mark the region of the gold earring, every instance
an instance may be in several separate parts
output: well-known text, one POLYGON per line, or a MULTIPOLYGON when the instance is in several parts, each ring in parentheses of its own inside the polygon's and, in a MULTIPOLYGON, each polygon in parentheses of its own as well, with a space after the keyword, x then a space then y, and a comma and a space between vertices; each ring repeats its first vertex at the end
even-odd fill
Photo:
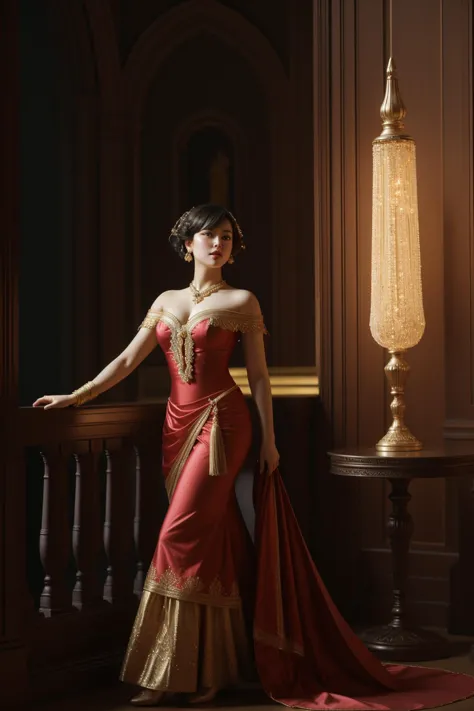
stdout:
POLYGON ((234 255, 231 255, 228 260, 228 264, 234 264, 235 260, 233 256, 234 255))
POLYGON ((189 263, 192 262, 193 258, 191 252, 187 252, 184 258, 185 261, 189 263))

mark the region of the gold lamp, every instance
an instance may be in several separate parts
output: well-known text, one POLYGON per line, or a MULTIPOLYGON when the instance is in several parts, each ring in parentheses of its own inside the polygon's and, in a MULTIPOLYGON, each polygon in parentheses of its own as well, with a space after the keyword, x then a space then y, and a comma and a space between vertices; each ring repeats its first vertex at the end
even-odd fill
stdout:
POLYGON ((417 190, 415 141, 405 132, 403 122, 406 112, 399 90, 395 64, 391 57, 387 68, 386 91, 380 113, 383 127, 381 135, 373 141, 372 260, 370 328, 374 340, 389 351, 390 357, 385 369, 393 399, 390 406, 394 421, 384 436, 375 447, 380 452, 415 451, 421 449, 422 445, 405 425, 405 383, 410 369, 405 357, 406 350, 416 345, 422 337, 425 327, 422 292, 417 190))

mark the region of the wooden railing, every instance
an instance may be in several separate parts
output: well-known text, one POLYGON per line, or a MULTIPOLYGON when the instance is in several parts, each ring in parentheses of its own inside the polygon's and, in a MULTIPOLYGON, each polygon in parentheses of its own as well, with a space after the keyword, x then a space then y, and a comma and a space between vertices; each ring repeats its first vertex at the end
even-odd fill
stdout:
POLYGON ((27 571, 31 623, 28 628, 33 665, 33 695, 42 695, 82 677, 85 668, 102 673, 109 667, 115 673, 130 627, 167 504, 166 496, 160 475, 161 459, 161 430, 165 409, 164 403, 142 405, 130 404, 44 412, 29 408, 20 410, 18 428, 25 457, 27 512, 27 571))
MULTIPOLYGON (((21 608, 23 617, 20 636, 27 648, 29 694, 34 698, 49 696, 66 690, 69 694, 95 680, 116 679, 147 571, 167 507, 167 499, 161 476, 161 431, 165 412, 166 400, 153 403, 110 405, 43 412, 30 408, 20 409, 12 430, 17 432, 19 451, 23 452, 23 463, 14 474, 25 482, 24 493, 16 496, 19 506, 15 535, 9 537, 19 549, 15 575, 22 576, 22 560, 26 560, 25 581, 18 584, 19 599, 11 601, 10 609, 14 612, 21 608), (27 534, 20 536, 23 523, 27 534)), ((274 400, 275 421, 278 444, 286 472, 287 486, 304 533, 311 544, 313 524, 318 521, 311 471, 318 467, 315 450, 315 434, 319 429, 319 400, 314 397, 281 397, 274 400)), ((258 426, 255 408, 251 407, 256 436, 236 492, 248 525, 252 526, 252 473, 258 452, 258 426)))

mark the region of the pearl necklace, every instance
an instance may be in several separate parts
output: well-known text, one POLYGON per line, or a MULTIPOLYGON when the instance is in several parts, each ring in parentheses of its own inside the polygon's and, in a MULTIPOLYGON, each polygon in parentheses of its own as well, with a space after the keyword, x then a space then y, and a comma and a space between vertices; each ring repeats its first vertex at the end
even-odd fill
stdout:
POLYGON ((222 288, 226 283, 225 279, 203 290, 199 290, 192 281, 189 286, 192 296, 193 303, 199 303, 203 301, 206 297, 216 292, 222 288))

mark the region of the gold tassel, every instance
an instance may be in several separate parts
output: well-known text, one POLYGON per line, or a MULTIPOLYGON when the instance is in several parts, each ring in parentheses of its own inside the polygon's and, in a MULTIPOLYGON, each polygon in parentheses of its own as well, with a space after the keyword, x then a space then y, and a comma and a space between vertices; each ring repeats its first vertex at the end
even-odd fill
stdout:
POLYGON ((221 429, 219 425, 217 404, 215 403, 213 407, 213 421, 211 429, 210 438, 209 467, 209 475, 212 476, 222 475, 227 473, 227 466, 224 442, 221 429))

